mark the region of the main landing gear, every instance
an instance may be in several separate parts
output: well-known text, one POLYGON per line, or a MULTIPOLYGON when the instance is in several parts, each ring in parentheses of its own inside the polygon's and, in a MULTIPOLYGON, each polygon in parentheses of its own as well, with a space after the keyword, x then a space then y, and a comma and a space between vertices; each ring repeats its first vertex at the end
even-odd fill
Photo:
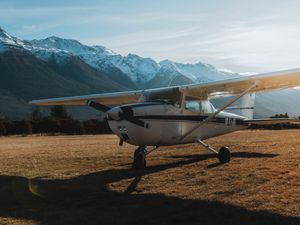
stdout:
POLYGON ((229 148, 225 146, 221 147, 218 153, 218 158, 221 164, 222 162, 222 164, 230 162, 231 154, 229 148))
POLYGON ((231 158, 230 148, 229 150, 229 148, 225 146, 221 147, 219 151, 217 151, 207 144, 202 141, 203 140, 198 139, 198 142, 207 149, 212 152, 218 155, 218 160, 219 158, 220 163, 224 164, 225 163, 229 163, 231 158))
POLYGON ((147 151, 146 147, 139 147, 135 150, 134 155, 133 168, 138 170, 146 168, 146 159, 147 155, 158 148, 158 146, 156 146, 151 149, 152 150, 147 151))

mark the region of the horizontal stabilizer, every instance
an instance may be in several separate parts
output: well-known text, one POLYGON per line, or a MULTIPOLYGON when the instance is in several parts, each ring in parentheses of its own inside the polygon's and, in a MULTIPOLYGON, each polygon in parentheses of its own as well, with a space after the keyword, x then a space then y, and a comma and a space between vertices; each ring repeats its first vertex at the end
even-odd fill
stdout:
POLYGON ((268 118, 266 119, 260 119, 246 120, 244 121, 250 124, 261 125, 285 124, 300 124, 300 120, 295 118, 268 118))

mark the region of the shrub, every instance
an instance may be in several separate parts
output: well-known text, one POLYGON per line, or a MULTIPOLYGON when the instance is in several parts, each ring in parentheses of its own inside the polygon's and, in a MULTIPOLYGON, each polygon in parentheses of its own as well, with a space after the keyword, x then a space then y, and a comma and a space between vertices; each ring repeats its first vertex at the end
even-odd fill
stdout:
POLYGON ((6 135, 6 128, 3 122, 0 122, 0 136, 2 136, 6 135))
POLYGON ((77 120, 62 120, 60 121, 61 125, 61 133, 73 135, 78 134, 84 134, 84 128, 83 123, 77 120))
POLYGON ((50 117, 46 117, 42 119, 37 126, 37 131, 38 129, 40 133, 56 133, 60 132, 60 121, 57 120, 50 117))

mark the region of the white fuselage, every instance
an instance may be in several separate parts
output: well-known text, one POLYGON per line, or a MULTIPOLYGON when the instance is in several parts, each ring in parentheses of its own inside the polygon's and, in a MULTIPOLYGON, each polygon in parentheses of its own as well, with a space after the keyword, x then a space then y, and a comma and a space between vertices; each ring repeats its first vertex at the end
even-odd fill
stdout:
POLYGON ((128 143, 139 146, 167 146, 194 142, 199 139, 203 140, 212 137, 221 135, 243 129, 247 128, 248 124, 244 123, 245 117, 229 113, 222 112, 215 117, 209 122, 205 123, 183 138, 184 135, 196 126, 202 121, 208 117, 211 113, 206 114, 176 107, 174 105, 155 102, 145 102, 129 105, 125 105, 116 107, 110 110, 108 120, 110 128, 115 134, 128 143), (119 118, 120 113, 124 112, 130 113, 130 118, 119 118), (143 121, 145 124, 137 124, 132 122, 133 117, 136 120, 143 121))

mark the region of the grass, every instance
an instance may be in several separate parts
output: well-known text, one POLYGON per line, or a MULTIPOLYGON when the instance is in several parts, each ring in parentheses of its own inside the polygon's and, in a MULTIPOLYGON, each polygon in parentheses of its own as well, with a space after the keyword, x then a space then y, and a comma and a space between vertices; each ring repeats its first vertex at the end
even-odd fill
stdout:
POLYGON ((212 225, 231 224, 300 224, 300 130, 274 131, 251 131, 247 130, 211 139, 207 141, 216 148, 226 145, 232 149, 232 161, 228 164, 221 165, 214 156, 197 144, 163 147, 150 154, 147 162, 148 168, 142 171, 135 171, 131 169, 132 156, 134 147, 129 145, 118 147, 118 139, 113 135, 95 136, 56 136, 6 137, 0 138, 0 224, 52 224, 56 225, 73 224, 131 224, 208 224, 212 225))

